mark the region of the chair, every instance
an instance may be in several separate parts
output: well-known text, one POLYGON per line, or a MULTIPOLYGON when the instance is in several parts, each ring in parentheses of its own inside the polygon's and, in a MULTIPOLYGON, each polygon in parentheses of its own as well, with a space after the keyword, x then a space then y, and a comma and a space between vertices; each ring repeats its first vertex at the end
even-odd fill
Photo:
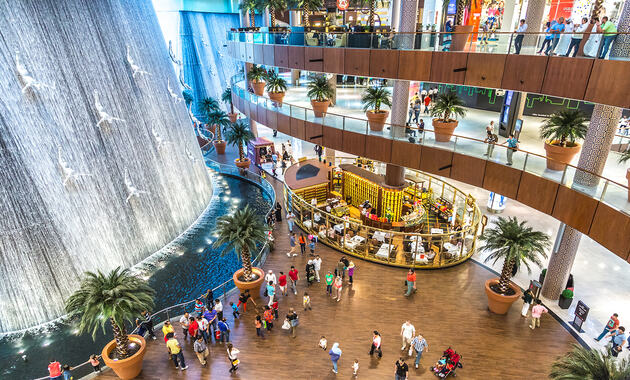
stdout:
POLYGON ((319 45, 319 41, 318 38, 314 37, 314 34, 316 33, 310 32, 308 33, 306 33, 305 37, 306 45, 309 46, 317 46, 319 45))

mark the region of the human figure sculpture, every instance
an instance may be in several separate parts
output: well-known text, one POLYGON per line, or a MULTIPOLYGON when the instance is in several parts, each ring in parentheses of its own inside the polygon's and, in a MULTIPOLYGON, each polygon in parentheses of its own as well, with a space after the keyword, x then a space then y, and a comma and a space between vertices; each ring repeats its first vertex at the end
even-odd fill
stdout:
POLYGON ((99 118, 99 120, 96 125, 97 127, 101 127, 102 123, 106 123, 110 124, 115 121, 125 122, 125 120, 110 115, 104 111, 104 108, 100 102, 98 91, 94 89, 94 99, 95 105, 99 118))
POLYGON ((142 75, 150 75, 150 73, 144 70, 143 70, 137 65, 135 63, 131 56, 130 51, 130 47, 131 46, 127 45, 127 54, 126 58, 129 65, 132 70, 132 77, 135 78, 137 74, 142 75))
POLYGON ((136 197, 138 197, 142 194, 151 194, 147 191, 141 190, 135 187, 131 182, 129 178, 128 171, 125 171, 124 183, 127 191, 128 195, 125 201, 127 203, 129 203, 130 199, 136 197))

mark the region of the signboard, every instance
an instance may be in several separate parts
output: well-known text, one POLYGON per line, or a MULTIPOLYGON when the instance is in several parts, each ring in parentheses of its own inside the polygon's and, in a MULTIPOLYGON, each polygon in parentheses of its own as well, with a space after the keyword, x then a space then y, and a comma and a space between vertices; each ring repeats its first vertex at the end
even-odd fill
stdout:
POLYGON ((337 7, 338 9, 343 11, 347 9, 349 6, 349 0, 338 0, 336 1, 337 7))
MULTIPOLYGON (((450 0, 447 7, 447 15, 455 15, 457 12, 456 0, 450 0)), ((436 14, 437 16, 437 11, 436 14)))
POLYGON ((582 332, 581 328, 587 317, 588 313, 590 309, 587 305, 580 300, 577 305, 575 309, 575 315, 574 319, 572 323, 575 328, 580 332, 582 332))

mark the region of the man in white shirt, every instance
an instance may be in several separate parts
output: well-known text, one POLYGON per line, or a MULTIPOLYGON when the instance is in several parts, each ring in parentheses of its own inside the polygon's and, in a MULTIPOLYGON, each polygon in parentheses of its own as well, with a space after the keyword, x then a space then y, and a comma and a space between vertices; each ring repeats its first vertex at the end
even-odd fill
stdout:
POLYGON ((273 281, 274 285, 275 284, 277 283, 276 276, 273 272, 272 270, 269 270, 267 274, 265 276, 265 283, 269 283, 269 281, 273 281))
POLYGON ((411 344, 412 339, 415 335, 415 327, 411 324, 409 320, 405 320, 407 321, 402 325, 400 334, 402 338, 402 346, 401 350, 406 350, 404 349, 408 346, 407 345, 411 344))
POLYGON ((582 23, 574 27, 574 31, 572 35, 571 41, 565 57, 567 57, 571 54, 572 48, 574 51, 572 57, 576 57, 581 42, 583 37, 583 32, 585 32, 589 25, 588 18, 582 18, 582 23))
POLYGON ((214 309, 217 313, 218 320, 222 320, 223 318, 223 306, 220 300, 221 299, 216 299, 215 302, 214 309))
POLYGON ((318 254, 313 261, 314 268, 315 272, 316 281, 320 283, 320 279, 319 272, 321 270, 321 266, 322 260, 320 256, 318 254))
POLYGON ((517 35, 514 42, 515 50, 515 54, 520 54, 524 37, 524 32, 526 32, 528 26, 525 22, 525 19, 521 19, 519 23, 519 25, 515 32, 517 33, 517 35))
POLYGON ((189 313, 187 312, 180 318, 179 322, 183 333, 184 339, 187 339, 188 335, 189 321, 189 313))

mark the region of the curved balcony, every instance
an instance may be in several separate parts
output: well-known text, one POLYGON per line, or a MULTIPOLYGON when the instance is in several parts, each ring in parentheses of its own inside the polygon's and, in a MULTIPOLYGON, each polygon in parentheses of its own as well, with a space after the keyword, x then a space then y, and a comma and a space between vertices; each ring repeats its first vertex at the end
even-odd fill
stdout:
MULTIPOLYGON (((515 37, 513 33, 496 33, 499 37, 496 48, 480 47, 470 38, 465 50, 456 52, 443 51, 442 40, 452 33, 427 32, 414 34, 416 43, 412 50, 402 50, 398 41, 411 36, 407 34, 392 34, 390 38, 378 33, 343 33, 329 34, 343 42, 330 45, 322 39, 311 40, 302 33, 291 33, 286 37, 277 33, 230 32, 229 50, 232 57, 241 61, 279 67, 358 76, 424 81, 529 92, 628 108, 630 107, 630 61, 613 59, 607 60, 584 57, 575 58, 559 56, 535 55, 536 49, 523 48, 520 55, 510 54, 515 37), (611 85, 610 78, 615 78, 615 86, 611 85)), ((527 33, 538 38, 545 35, 540 33, 527 33)))
MULTIPOLYGON (((323 118, 316 118, 312 109, 285 103, 279 105, 267 98, 249 93, 244 89, 245 83, 241 75, 233 79, 232 86, 234 106, 252 120, 291 136, 330 148, 380 161, 386 162, 461 181, 511 198, 549 215, 587 235, 625 260, 630 258, 630 241, 625 234, 630 228, 630 206, 627 186, 566 164, 563 171, 551 171, 546 169, 547 158, 541 155, 520 150, 514 154, 514 166, 505 166, 502 160, 489 159, 483 155, 487 150, 487 143, 477 139, 457 135, 448 143, 435 142, 433 130, 415 131, 417 136, 412 143, 406 133, 406 127, 387 124, 383 132, 370 131, 366 120, 328 112, 323 118), (592 187, 583 187, 574 182, 576 178, 593 180, 598 184, 592 187)), ((505 157, 507 148, 497 144, 494 149, 495 157, 505 157)))

